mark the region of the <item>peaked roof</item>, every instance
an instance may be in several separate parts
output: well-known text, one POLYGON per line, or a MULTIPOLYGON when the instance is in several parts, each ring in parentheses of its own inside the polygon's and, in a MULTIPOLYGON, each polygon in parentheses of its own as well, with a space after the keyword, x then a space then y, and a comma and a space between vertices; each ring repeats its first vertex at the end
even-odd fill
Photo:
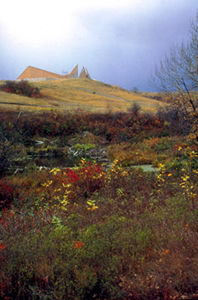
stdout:
POLYGON ((24 71, 17 79, 24 79, 41 78, 62 78, 63 76, 55 73, 46 71, 41 69, 30 66, 28 66, 24 71))
POLYGON ((73 69, 70 74, 65 75, 68 76, 70 77, 68 78, 77 78, 78 76, 78 63, 73 69))
POLYGON ((79 77, 82 78, 86 78, 91 79, 90 75, 89 75, 88 71, 84 66, 82 69, 79 77))
POLYGON ((78 65, 76 65, 70 73, 66 75, 61 75, 51 72, 30 66, 27 67, 24 71, 17 79, 27 79, 46 78, 50 79, 61 78, 74 78, 78 77, 78 65))

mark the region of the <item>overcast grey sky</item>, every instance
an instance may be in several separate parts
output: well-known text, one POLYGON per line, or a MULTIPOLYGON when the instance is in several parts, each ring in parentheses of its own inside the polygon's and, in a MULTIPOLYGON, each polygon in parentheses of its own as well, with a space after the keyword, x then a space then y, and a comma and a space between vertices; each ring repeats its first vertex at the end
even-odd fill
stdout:
POLYGON ((88 70, 92 78, 129 89, 136 87, 141 90, 152 90, 149 79, 155 66, 173 46, 187 40, 191 22, 195 19, 198 6, 198 0, 68 0, 6 0, 1 3, 0 12, 0 79, 16 79, 24 70, 29 65, 61 74, 68 72, 78 63, 80 68, 84 65, 88 70))

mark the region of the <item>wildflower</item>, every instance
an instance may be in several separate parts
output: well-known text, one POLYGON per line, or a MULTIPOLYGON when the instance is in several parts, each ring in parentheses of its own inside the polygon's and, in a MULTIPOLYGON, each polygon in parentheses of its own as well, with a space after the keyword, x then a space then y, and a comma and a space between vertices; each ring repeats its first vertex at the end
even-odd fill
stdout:
POLYGON ((0 250, 2 250, 6 248, 6 244, 5 243, 1 243, 0 246, 0 250))
POLYGON ((15 214, 15 213, 12 209, 10 212, 10 216, 14 216, 15 214))
POLYGON ((90 200, 87 201, 87 205, 88 205, 90 206, 86 209, 89 210, 93 211, 97 209, 99 207, 95 204, 95 200, 88 199, 90 200))
POLYGON ((43 183, 42 186, 47 188, 48 187, 54 182, 51 180, 46 183, 43 183))
POLYGON ((82 248, 83 244, 81 241, 76 241, 74 246, 77 250, 78 249, 82 248))
POLYGON ((51 172, 49 173, 53 173, 55 176, 58 172, 62 171, 58 168, 55 168, 49 171, 51 172))
POLYGON ((169 253, 169 249, 165 249, 162 254, 165 255, 167 255, 169 253))
POLYGON ((6 289, 7 285, 6 283, 0 283, 0 287, 2 291, 5 289, 6 289))
POLYGON ((89 210, 93 211, 99 208, 97 207, 99 206, 91 206, 93 207, 88 207, 87 210, 89 210))
POLYGON ((165 165, 161 163, 160 162, 158 166, 159 168, 160 169, 161 169, 165 167, 165 165))
POLYGON ((45 283, 49 283, 49 279, 48 276, 46 276, 42 278, 45 283))
POLYGON ((86 159, 84 158, 82 158, 80 162, 82 167, 83 166, 86 164, 86 159))
POLYGON ((124 170, 125 171, 122 171, 121 175, 124 177, 128 175, 128 172, 124 170))
POLYGON ((70 183, 66 184, 62 183, 63 187, 66 188, 70 188, 72 185, 70 183))

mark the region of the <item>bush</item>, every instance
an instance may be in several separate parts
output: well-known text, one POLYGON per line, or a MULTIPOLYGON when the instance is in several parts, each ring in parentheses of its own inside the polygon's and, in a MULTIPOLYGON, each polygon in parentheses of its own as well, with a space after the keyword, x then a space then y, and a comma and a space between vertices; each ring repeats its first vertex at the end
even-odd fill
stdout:
POLYGON ((138 116, 139 113, 141 109, 141 107, 138 103, 134 102, 134 103, 128 110, 132 115, 137 116, 138 116))
POLYGON ((12 81, 6 81, 6 83, 0 87, 0 91, 1 90, 5 92, 12 93, 25 96, 30 97, 38 98, 42 96, 41 95, 39 88, 37 87, 32 86, 28 81, 18 81, 20 82, 12 81))
POLYGON ((85 162, 87 161, 83 160, 80 166, 73 169, 67 168, 64 172, 59 169, 52 169, 49 174, 48 180, 41 185, 45 188, 42 189, 43 193, 43 197, 41 197, 41 206, 48 201, 55 206, 59 207, 64 210, 73 205, 78 204, 82 202, 86 205, 90 206, 90 209, 96 209, 97 207, 94 202, 87 203, 88 198, 94 193, 98 191, 105 183, 105 173, 103 169, 99 165, 95 163, 85 162))
POLYGON ((167 129, 168 132, 172 134, 186 135, 187 134, 190 132, 190 128, 191 126, 189 122, 186 118, 183 111, 180 109, 171 105, 164 108, 160 108, 157 113, 158 118, 165 122, 164 123, 164 124, 167 129))
MULTIPOLYGON (((197 237, 198 227, 198 212, 196 202, 193 210, 187 196, 197 195, 197 181, 198 173, 196 169, 188 177, 187 170, 182 172, 182 176, 168 170, 162 164, 158 174, 148 174, 141 171, 121 167, 115 160, 112 167, 105 172, 97 165, 84 162, 80 167, 63 171, 55 169, 39 173, 29 174, 29 182, 25 177, 23 183, 14 177, 21 189, 21 193, 28 191, 29 200, 32 204, 32 208, 21 207, 19 212, 14 208, 2 211, 2 216, 0 220, 0 230, 2 234, 0 240, 0 255, 3 272, 0 272, 0 297, 5 300, 7 296, 13 299, 150 299, 169 299, 178 298, 185 293, 196 292, 197 283, 198 255, 197 237), (30 193, 30 189, 38 193, 36 198, 30 193), (67 203, 72 204, 65 210, 61 209, 67 203), (39 200, 46 195, 40 206, 39 200), (61 204, 54 206, 55 202, 61 204), (41 182, 46 182, 42 187, 41 182), (36 210, 36 200, 38 205, 36 210)), ((188 154, 193 155, 192 151, 188 154)))
MULTIPOLYGON (((54 216, 49 217, 47 222, 39 225, 35 225, 41 215, 29 217, 26 216, 26 221, 20 220, 20 217, 12 214, 9 221, 17 223, 17 234, 13 237, 14 241, 0 244, 2 252, 3 264, 5 273, 0 274, 0 284, 5 288, 1 291, 0 296, 8 295, 14 297, 11 299, 34 299, 31 297, 37 293, 38 299, 122 299, 126 294, 118 285, 121 268, 128 269, 128 261, 135 265, 135 261, 140 263, 145 251, 152 244, 153 236, 152 231, 146 226, 137 226, 130 222, 124 217, 116 215, 107 218, 104 223, 88 225, 82 229, 78 227, 74 230, 71 225, 71 216, 70 221, 66 226, 63 222, 58 222, 59 218, 54 216), (13 253, 7 256, 8 252, 13 253), (47 295, 52 297, 46 298, 47 295)), ((8 228, 14 227, 8 222, 8 228)))
POLYGON ((0 210, 4 209, 9 208, 16 197, 17 195, 17 191, 16 187, 12 184, 12 182, 4 178, 0 180, 0 210))
MULTIPOLYGON (((0 214, 0 260, 1 264, 0 279, 0 299, 72 299, 148 299, 180 299, 186 293, 195 293, 198 285, 198 204, 196 200, 198 191, 198 175, 197 146, 179 137, 160 137, 165 123, 153 116, 139 114, 134 117, 133 113, 103 114, 62 114, 50 113, 34 114, 24 113, 18 118, 16 112, 0 114, 0 129, 2 133, 2 141, 13 141, 14 157, 24 149, 19 143, 35 140, 44 140, 43 146, 28 146, 40 154, 50 151, 56 153, 55 143, 63 137, 62 145, 67 145, 81 156, 99 145, 106 146, 101 140, 110 141, 107 154, 111 160, 115 159, 111 166, 104 166, 82 159, 80 165, 73 168, 45 170, 16 174, 0 181, 0 202, 2 210, 0 214), (153 161, 160 162, 157 172, 146 172, 129 166, 135 163, 148 163, 153 161), (134 143, 133 135, 142 142, 134 143), (44 139, 39 137, 48 135, 54 138, 44 139), (121 143, 125 138, 127 142, 121 143), (154 129, 154 135, 150 135, 154 129)), ((6 144, 2 152, 7 154, 11 144, 6 144)))

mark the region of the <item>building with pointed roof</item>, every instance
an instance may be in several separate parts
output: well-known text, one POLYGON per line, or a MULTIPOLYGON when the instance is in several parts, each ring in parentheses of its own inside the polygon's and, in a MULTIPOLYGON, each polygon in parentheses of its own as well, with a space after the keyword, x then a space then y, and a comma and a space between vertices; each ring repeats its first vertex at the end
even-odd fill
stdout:
MULTIPOLYGON (((18 76, 17 80, 39 81, 44 80, 57 79, 74 78, 78 78, 78 63, 72 70, 69 74, 63 75, 58 74, 51 72, 38 68, 30 66, 29 66, 18 76)), ((91 79, 91 78, 87 70, 83 67, 79 77, 82 78, 87 78, 91 79)))
POLYGON ((78 63, 73 69, 70 74, 66 75, 66 78, 78 78, 78 63))
POLYGON ((91 79, 91 78, 88 71, 84 66, 82 69, 79 77, 82 78, 86 78, 91 79))

